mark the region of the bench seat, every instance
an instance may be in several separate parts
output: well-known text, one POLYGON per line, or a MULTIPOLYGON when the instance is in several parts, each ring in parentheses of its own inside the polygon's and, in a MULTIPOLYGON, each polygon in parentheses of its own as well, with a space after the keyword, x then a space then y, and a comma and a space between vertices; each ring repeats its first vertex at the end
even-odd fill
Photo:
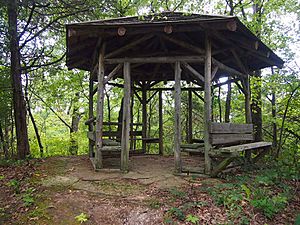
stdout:
POLYGON ((255 150, 255 149, 271 147, 272 145, 272 143, 270 142, 252 142, 254 143, 249 143, 245 144, 237 145, 227 147, 223 147, 216 150, 219 151, 223 153, 227 153, 240 152, 248 150, 255 150))

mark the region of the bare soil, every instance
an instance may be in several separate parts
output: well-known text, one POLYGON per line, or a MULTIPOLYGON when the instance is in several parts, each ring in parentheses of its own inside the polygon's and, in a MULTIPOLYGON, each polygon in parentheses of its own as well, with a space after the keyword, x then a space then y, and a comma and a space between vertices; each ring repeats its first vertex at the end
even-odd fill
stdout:
MULTIPOLYGON (((81 224, 75 217, 83 213, 88 219, 82 224, 99 224, 103 225, 120 224, 136 225, 173 224, 194 224, 185 219, 181 220, 170 215, 170 210, 182 209, 186 207, 187 212, 197 216, 199 224, 228 224, 228 212, 221 206, 216 206, 211 196, 201 190, 223 182, 225 180, 206 178, 196 178, 177 176, 173 174, 174 166, 173 157, 149 156, 135 156, 130 158, 130 173, 124 173, 113 171, 105 171, 95 172, 89 159, 85 156, 78 156, 74 157, 53 157, 42 160, 37 160, 23 166, 0 168, 0 175, 4 175, 0 181, 0 224, 51 224, 72 225, 81 224), (24 205, 24 197, 28 188, 33 188, 34 203, 29 206, 24 205), (13 179, 20 180, 20 193, 15 193, 15 188, 6 184, 13 179), (191 203, 197 203, 197 205, 188 205, 191 203)), ((300 208, 299 197, 294 203, 272 221, 265 218, 258 212, 254 212, 254 218, 250 218, 250 224, 291 224, 295 213, 300 208)), ((201 163, 199 158, 193 156, 194 160, 187 162, 193 166, 201 163)))

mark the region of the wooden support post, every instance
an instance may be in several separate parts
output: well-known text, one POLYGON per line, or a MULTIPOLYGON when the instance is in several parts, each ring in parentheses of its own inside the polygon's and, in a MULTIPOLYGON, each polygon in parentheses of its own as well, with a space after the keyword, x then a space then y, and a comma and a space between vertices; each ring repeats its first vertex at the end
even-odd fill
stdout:
POLYGON ((159 154, 162 155, 163 155, 163 109, 162 111, 163 105, 162 92, 160 89, 159 94, 159 154))
MULTIPOLYGON (((248 77, 244 79, 244 85, 245 103, 245 117, 246 123, 250 124, 252 123, 251 108, 251 104, 250 88, 249 75, 246 76, 248 77)), ((249 150, 245 152, 246 163, 251 161, 251 151, 249 150)))
MULTIPOLYGON (((134 132, 133 133, 134 129, 134 124, 133 126, 134 120, 134 109, 133 111, 134 107, 134 93, 131 91, 131 102, 130 109, 131 107, 130 112, 131 112, 130 121, 130 134, 131 132, 130 137, 130 150, 134 148, 134 144, 135 140, 134 139, 134 134, 133 136, 134 132)), ((131 83, 131 90, 132 90, 133 90, 133 83, 131 83)))
POLYGON ((211 149, 210 137, 209 128, 211 121, 211 110, 212 106, 211 97, 211 84, 212 86, 211 77, 212 62, 211 51, 211 42, 208 36, 206 34, 205 41, 205 78, 204 97, 205 101, 204 114, 204 133, 205 151, 204 156, 205 154, 205 172, 206 174, 210 174, 211 170, 211 159, 209 155, 209 152, 211 149))
MULTIPOLYGON (((91 70, 89 81, 89 119, 93 119, 94 118, 93 105, 93 83, 92 72, 91 70)), ((95 141, 89 139, 89 157, 92 158, 94 157, 94 151, 95 141)), ((94 132, 94 126, 93 122, 90 122, 88 126, 88 131, 90 132, 94 132)))
POLYGON ((245 93, 244 91, 245 95, 245 117, 246 123, 247 123, 251 124, 252 122, 251 109, 250 103, 251 104, 250 88, 249 79, 249 74, 245 80, 244 78, 245 93))
MULTIPOLYGON (((147 138, 147 94, 146 85, 145 82, 142 88, 142 120, 142 138, 144 139, 147 138)), ((145 140, 143 140, 142 143, 143 154, 144 153, 146 153, 146 149, 147 145, 145 140)))
POLYGON ((126 62, 124 64, 124 92, 123 113, 122 126, 121 147, 121 169, 123 172, 127 172, 128 170, 129 155, 130 141, 129 135, 130 133, 130 119, 131 121, 130 114, 130 108, 131 110, 130 103, 131 92, 130 69, 130 63, 126 62))
POLYGON ((181 78, 181 69, 180 62, 176 62, 175 65, 175 82, 174 89, 175 109, 175 126, 174 145, 174 149, 175 165, 175 169, 177 173, 181 173, 181 154, 180 150, 181 138, 181 123, 180 119, 181 109, 181 82, 180 84, 181 78))
POLYGON ((230 158, 226 158, 221 161, 211 173, 211 176, 214 177, 215 177, 227 167, 235 158, 233 157, 228 157, 230 158))
POLYGON ((102 43, 100 50, 98 64, 98 82, 97 97, 98 97, 97 101, 97 105, 96 126, 96 141, 95 162, 95 168, 98 169, 102 168, 102 152, 101 152, 103 144, 102 136, 103 130, 103 116, 104 96, 104 59, 105 47, 105 43, 102 43))
POLYGON ((188 92, 188 119, 187 117, 188 121, 188 140, 187 140, 190 145, 192 142, 193 135, 192 132, 192 122, 193 124, 192 115, 193 106, 192 97, 192 92, 190 89, 188 92))

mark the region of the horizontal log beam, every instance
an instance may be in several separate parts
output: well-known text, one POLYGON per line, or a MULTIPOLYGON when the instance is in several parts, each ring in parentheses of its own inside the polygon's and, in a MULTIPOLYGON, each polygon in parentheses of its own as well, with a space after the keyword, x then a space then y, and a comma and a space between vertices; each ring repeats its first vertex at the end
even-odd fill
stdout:
POLYGON ((110 64, 114 64, 127 62, 132 63, 174 63, 179 61, 180 62, 196 62, 200 63, 201 61, 203 64, 204 60, 204 57, 202 56, 165 56, 161 57, 142 57, 130 58, 126 57, 122 58, 117 58, 105 59, 105 63, 110 64))

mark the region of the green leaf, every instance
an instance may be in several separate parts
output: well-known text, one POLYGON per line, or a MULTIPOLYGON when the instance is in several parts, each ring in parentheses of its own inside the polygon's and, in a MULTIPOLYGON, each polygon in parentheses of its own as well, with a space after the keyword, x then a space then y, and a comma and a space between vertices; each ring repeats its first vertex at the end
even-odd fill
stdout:
POLYGON ((199 218, 198 217, 191 214, 188 214, 186 217, 186 221, 189 222, 193 223, 194 224, 198 224, 199 220, 199 218))
POLYGON ((78 222, 82 223, 86 222, 89 218, 89 216, 87 214, 83 213, 81 213, 81 214, 75 217, 75 218, 78 222))

